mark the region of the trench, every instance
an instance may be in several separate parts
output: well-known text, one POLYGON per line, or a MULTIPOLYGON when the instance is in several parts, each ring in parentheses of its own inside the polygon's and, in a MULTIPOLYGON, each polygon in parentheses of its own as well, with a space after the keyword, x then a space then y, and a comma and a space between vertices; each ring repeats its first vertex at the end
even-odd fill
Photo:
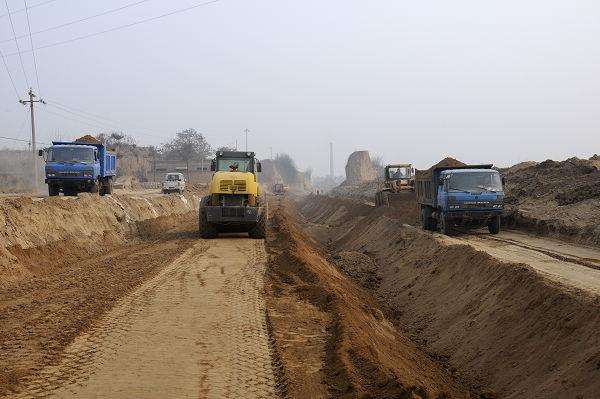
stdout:
POLYGON ((474 389, 489 397, 506 398, 594 398, 600 396, 600 338, 596 332, 600 326, 600 300, 594 293, 548 279, 528 265, 503 261, 473 247, 403 224, 384 211, 341 199, 311 196, 297 202, 304 232, 319 243, 332 264, 374 295, 387 316, 399 330, 405 331, 422 350, 443 363, 461 380, 474 389))

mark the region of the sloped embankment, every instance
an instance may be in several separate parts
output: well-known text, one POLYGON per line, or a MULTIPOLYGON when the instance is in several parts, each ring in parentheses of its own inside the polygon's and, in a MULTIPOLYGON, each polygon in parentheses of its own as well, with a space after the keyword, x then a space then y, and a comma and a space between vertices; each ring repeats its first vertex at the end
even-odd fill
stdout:
POLYGON ((288 398, 326 397, 339 398, 470 398, 472 394, 445 369, 423 352, 405 335, 394 327, 383 314, 378 303, 371 294, 342 273, 327 261, 315 242, 299 229, 296 212, 285 205, 275 211, 267 243, 270 259, 268 271, 267 300, 270 322, 284 377, 288 382, 288 398))
POLYGON ((544 235, 555 236, 572 241, 600 245, 600 228, 598 222, 600 218, 600 171, 596 160, 572 158, 564 161, 547 160, 538 164, 530 163, 516 165, 505 172, 506 179, 505 222, 510 226, 544 235))
POLYGON ((353 206, 352 201, 334 201, 310 197, 298 205, 310 232, 329 248, 332 258, 339 268, 376 293, 388 316, 413 335, 433 355, 446 360, 451 368, 473 385, 489 389, 490 396, 504 398, 595 398, 600 395, 600 336, 596 333, 600 328, 600 301, 597 296, 550 282, 526 265, 502 262, 485 253, 400 223, 376 212, 353 206))
POLYGON ((116 195, 101 197, 82 193, 79 197, 62 197, 42 198, 20 197, 0 199, 0 227, 2 231, 0 238, 0 284, 18 280, 37 273, 46 273, 51 269, 79 258, 85 258, 105 252, 109 248, 120 245, 129 237, 152 234, 174 225, 177 221, 177 216, 187 214, 196 210, 199 198, 194 195, 183 196, 143 195, 116 195))

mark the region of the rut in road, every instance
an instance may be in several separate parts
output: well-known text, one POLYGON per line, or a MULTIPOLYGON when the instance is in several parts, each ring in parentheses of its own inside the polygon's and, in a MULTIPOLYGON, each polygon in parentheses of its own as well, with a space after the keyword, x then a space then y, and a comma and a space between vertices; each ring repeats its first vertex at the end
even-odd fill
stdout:
POLYGON ((263 242, 241 238, 223 238, 218 240, 199 242, 166 267, 157 275, 123 299, 90 330, 76 339, 67 349, 64 359, 59 365, 46 368, 18 397, 98 397, 191 398, 276 398, 276 387, 265 315, 263 288, 266 256, 263 242))

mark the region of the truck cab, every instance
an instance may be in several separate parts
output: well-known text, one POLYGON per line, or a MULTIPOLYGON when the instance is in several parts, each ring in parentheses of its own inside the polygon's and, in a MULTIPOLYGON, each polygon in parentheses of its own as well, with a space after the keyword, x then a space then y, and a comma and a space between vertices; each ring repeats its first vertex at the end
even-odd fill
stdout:
POLYGON ((452 168, 439 168, 434 170, 430 179, 417 179, 417 200, 421 208, 421 216, 423 227, 431 231, 438 227, 445 234, 449 234, 451 230, 457 228, 466 229, 487 226, 491 234, 498 234, 500 230, 500 222, 503 209, 504 192, 503 187, 503 180, 499 172, 493 169, 491 165, 476 165, 452 168))

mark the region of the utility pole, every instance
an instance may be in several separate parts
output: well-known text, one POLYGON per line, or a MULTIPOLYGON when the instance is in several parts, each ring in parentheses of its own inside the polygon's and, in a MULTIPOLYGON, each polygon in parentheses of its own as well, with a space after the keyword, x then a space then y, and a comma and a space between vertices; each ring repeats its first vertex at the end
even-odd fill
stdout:
POLYGON ((34 172, 34 186, 33 184, 34 191, 37 191, 38 185, 38 179, 39 179, 36 159, 37 159, 35 128, 34 103, 47 104, 43 99, 35 100, 36 96, 31 88, 28 93, 29 97, 29 100, 18 100, 22 105, 28 104, 30 105, 31 127, 31 140, 32 156, 32 160, 34 172))
POLYGON ((330 177, 333 181, 334 177, 334 166, 333 149, 333 144, 334 143, 330 142, 330 177))
POLYGON ((246 147, 245 149, 247 153, 248 150, 248 134, 250 131, 250 130, 246 128, 244 131, 245 133, 245 147, 246 147))
POLYGON ((273 157, 273 149, 272 147, 268 147, 270 148, 270 158, 272 161, 273 157))

